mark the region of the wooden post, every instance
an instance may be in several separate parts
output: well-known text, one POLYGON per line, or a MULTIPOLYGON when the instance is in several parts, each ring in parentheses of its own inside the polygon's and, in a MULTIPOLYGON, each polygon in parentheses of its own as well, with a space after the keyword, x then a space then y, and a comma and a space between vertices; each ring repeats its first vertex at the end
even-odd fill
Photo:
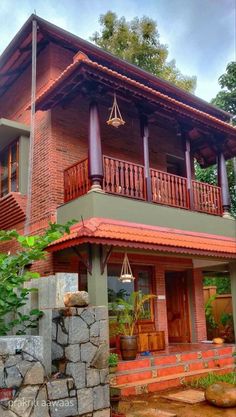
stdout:
POLYGON ((186 137, 185 140, 185 159, 186 167, 187 185, 188 191, 190 204, 190 208, 193 209, 193 199, 192 180, 191 159, 191 157, 190 150, 191 152, 190 146, 190 142, 189 138, 186 137))
POLYGON ((88 148, 89 170, 89 177, 91 181, 91 190, 102 191, 103 173, 103 161, 101 144, 101 140, 99 119, 98 104, 94 99, 90 104, 89 111, 89 135, 88 148))
POLYGON ((150 172, 149 151, 149 137, 148 120, 147 116, 141 114, 140 119, 141 135, 143 142, 143 152, 144 168, 144 172, 146 184, 147 195, 147 199, 148 201, 152 201, 152 190, 150 172))
POLYGON ((226 217, 230 217, 231 219, 230 210, 231 204, 230 197, 228 181, 225 158, 223 152, 220 152, 218 156, 218 183, 219 187, 221 187, 222 198, 223 216, 226 217))

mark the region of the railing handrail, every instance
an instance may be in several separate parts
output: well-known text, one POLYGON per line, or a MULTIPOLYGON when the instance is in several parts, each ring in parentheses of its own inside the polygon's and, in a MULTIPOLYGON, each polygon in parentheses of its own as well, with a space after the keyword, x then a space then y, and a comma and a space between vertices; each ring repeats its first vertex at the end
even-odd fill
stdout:
POLYGON ((206 186, 218 189, 221 191, 221 187, 216 185, 211 184, 196 180, 192 179, 192 182, 195 183, 205 186, 206 186))
POLYGON ((64 169, 64 173, 65 172, 84 162, 89 159, 87 158, 89 157, 87 157, 83 159, 78 161, 78 162, 75 163, 64 169))
POLYGON ((124 160, 109 156, 105 155, 103 155, 103 158, 108 158, 108 159, 124 163, 128 163, 127 164, 139 167, 144 168, 144 165, 138 164, 130 161, 124 160))
POLYGON ((158 172, 162 174, 169 175, 173 177, 179 178, 187 181, 187 177, 180 176, 175 174, 170 173, 160 170, 159 170, 155 168, 150 167, 150 171, 153 171, 158 172))

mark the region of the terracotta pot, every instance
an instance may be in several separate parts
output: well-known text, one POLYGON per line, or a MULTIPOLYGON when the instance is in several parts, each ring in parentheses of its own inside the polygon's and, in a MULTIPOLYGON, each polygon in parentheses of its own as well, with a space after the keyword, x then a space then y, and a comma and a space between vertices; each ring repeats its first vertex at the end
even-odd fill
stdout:
POLYGON ((120 345, 121 355, 123 360, 132 360, 136 359, 138 347, 137 344, 137 337, 136 335, 132 336, 128 336, 122 335, 120 338, 120 345))

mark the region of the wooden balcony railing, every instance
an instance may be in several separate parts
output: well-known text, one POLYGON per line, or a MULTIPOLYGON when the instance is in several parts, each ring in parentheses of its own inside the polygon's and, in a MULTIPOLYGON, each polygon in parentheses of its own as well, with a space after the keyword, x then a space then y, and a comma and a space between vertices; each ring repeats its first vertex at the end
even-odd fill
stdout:
POLYGON ((74 199, 87 193, 89 189, 88 166, 88 160, 87 158, 71 166, 64 171, 64 201, 67 202, 74 199))
POLYGON ((144 200, 146 196, 145 195, 144 168, 142 165, 134 164, 130 162, 120 160, 106 156, 104 156, 104 191, 114 194, 118 194, 123 196, 135 198, 144 200))
POLYGON ((212 214, 217 215, 222 215, 222 205, 221 192, 221 188, 219 187, 193 180, 192 182, 193 198, 193 208, 194 210, 212 214))
MULTIPOLYGON (((190 206, 190 198, 187 186, 187 179, 183 177, 156 170, 151 168, 150 171, 152 195, 152 202, 187 209, 203 212, 216 215, 222 215, 221 188, 216 186, 192 180, 192 203, 190 206)), ((146 185, 144 171, 144 166, 130 162, 121 160, 107 156, 103 156, 104 174, 103 188, 105 192, 117 195, 143 200, 147 200, 146 185)), ((90 181, 88 177, 88 159, 85 159, 66 169, 64 174, 65 194, 65 203, 87 193, 90 187, 90 181)))
POLYGON ((189 198, 187 186, 187 179, 183 177, 175 175, 152 169, 150 171, 151 176, 152 192, 152 202, 188 209, 189 207, 189 198))

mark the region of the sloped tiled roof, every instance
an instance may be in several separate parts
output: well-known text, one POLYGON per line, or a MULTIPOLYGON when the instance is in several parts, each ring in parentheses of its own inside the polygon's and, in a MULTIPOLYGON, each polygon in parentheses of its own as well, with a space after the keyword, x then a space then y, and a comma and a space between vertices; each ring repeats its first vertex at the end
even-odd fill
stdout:
POLYGON ((79 245, 86 242, 95 243, 110 244, 110 245, 153 250, 189 254, 195 254, 211 256, 220 256, 232 258, 236 258, 236 239, 226 237, 217 235, 211 235, 203 233, 190 232, 177 229, 160 227, 102 218, 90 218, 71 227, 71 233, 65 235, 48 247, 48 251, 58 251, 67 248, 79 245))

